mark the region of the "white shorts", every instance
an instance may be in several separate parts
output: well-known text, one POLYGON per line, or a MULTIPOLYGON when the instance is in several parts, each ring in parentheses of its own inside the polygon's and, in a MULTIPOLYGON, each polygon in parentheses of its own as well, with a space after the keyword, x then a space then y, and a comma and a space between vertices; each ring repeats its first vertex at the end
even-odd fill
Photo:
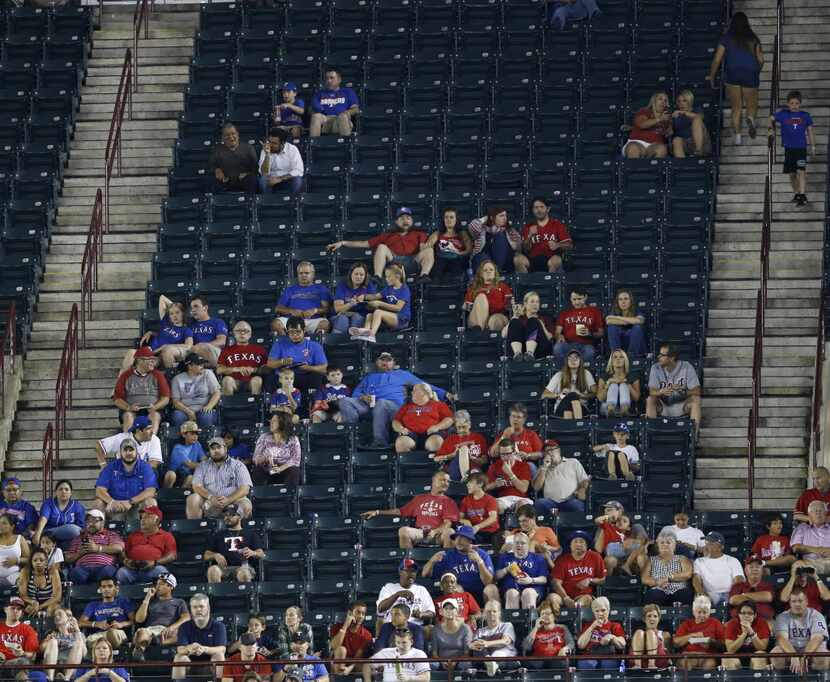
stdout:
POLYGON ((533 504, 532 500, 518 496, 504 496, 497 498, 498 513, 503 513, 512 509, 514 509, 527 504, 531 505, 533 504))
POLYGON ((644 150, 656 143, 650 143, 642 140, 630 139, 625 144, 622 149, 622 154, 625 155, 628 145, 632 144, 636 144, 642 147, 644 150))
MULTIPOLYGON (((304 319, 305 327, 305 331, 310 334, 315 333, 320 323, 326 321, 326 318, 322 317, 317 318, 304 319)), ((288 317, 278 317, 279 322, 281 323, 283 327, 287 327, 288 317)))

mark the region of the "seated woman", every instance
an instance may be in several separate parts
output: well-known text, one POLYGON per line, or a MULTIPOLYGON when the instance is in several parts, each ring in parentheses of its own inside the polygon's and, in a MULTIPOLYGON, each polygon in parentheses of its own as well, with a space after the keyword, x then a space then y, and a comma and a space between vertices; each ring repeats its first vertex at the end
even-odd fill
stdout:
MULTIPOLYGON (((76 666, 80 664, 86 651, 86 640, 70 610, 58 607, 53 613, 54 627, 46 636, 41 643, 40 648, 45 666, 58 664, 70 666, 76 666)), ((69 667, 62 670, 50 670, 45 673, 50 681, 55 678, 56 672, 60 672, 65 680, 71 678, 75 668, 69 667)))
MULTIPOLYGON (((174 302, 162 294, 158 302, 158 311, 160 319, 159 332, 147 332, 140 338, 139 346, 148 345, 155 355, 159 356, 164 367, 168 369, 175 367, 177 363, 185 357, 193 345, 193 335, 191 330, 187 325, 187 311, 182 303, 174 302)), ((129 350, 122 361, 121 372, 132 369, 135 354, 135 350, 129 350)))
POLYGON ((114 660, 113 646, 105 637, 101 637, 92 645, 91 654, 91 669, 83 669, 76 671, 72 678, 73 682, 126 682, 130 682, 130 674, 123 667, 118 667, 114 660))
POLYGON ((663 670, 671 666, 671 660, 666 656, 671 643, 671 634, 659 628, 662 615, 660 608, 656 604, 648 603, 642 608, 643 628, 637 629, 632 636, 630 654, 644 656, 638 661, 634 661, 631 667, 634 669, 663 670))
POLYGON ((554 375, 542 393, 541 399, 552 399, 556 401, 554 405, 554 416, 569 419, 581 419, 587 407, 588 400, 596 394, 596 386, 593 376, 584 366, 582 356, 579 350, 573 349, 567 354, 565 367, 554 375))
POLYGON ((307 650, 314 651, 313 630, 309 623, 304 622, 304 617, 303 610, 297 606, 292 606, 285 609, 282 625, 281 623, 277 630, 277 651, 273 653, 275 658, 287 659, 292 657, 291 642, 294 636, 301 632, 304 635, 309 645, 307 650))
POLYGON ((621 289, 616 294, 615 301, 610 314, 606 316, 606 331, 610 348, 614 350, 621 349, 625 350, 630 358, 641 358, 647 353, 645 331, 644 327, 645 319, 643 315, 639 314, 632 294, 629 290, 621 289))
POLYGON ((396 453, 405 453, 416 449, 437 452, 443 443, 443 435, 453 424, 453 415, 449 406, 436 398, 429 384, 420 383, 413 386, 410 400, 401 407, 394 417, 391 426, 393 431, 398 434, 395 444, 396 453))
MULTIPOLYGON (((761 654, 766 653, 771 634, 769 626, 765 620, 758 615, 755 603, 751 601, 745 601, 740 605, 737 616, 728 621, 725 627, 725 649, 727 654, 761 654)), ((724 658, 722 664, 726 670, 737 670, 748 666, 755 670, 766 670, 768 661, 765 657, 754 657, 749 659, 743 658, 724 658)))
POLYGON ((531 670, 551 669, 566 670, 567 664, 566 657, 574 653, 575 645, 572 634, 566 626, 556 623, 553 608, 547 601, 539 607, 537 620, 523 642, 525 656, 544 657, 545 660, 526 661, 524 665, 531 670))
POLYGON ((350 327, 362 327, 369 312, 366 296, 378 293, 375 282, 370 279, 367 265, 363 263, 356 263, 351 266, 345 279, 337 284, 334 295, 333 307, 336 314, 331 321, 333 333, 346 334, 350 327))
POLYGON ((454 416, 455 432, 446 437, 434 458, 435 464, 441 464, 450 475, 451 481, 465 481, 471 473, 485 471, 489 463, 487 440, 482 434, 472 432, 472 419, 470 413, 466 410, 457 410, 454 416))
POLYGON ((677 95, 676 108, 672 115, 673 136, 672 141, 672 153, 675 158, 684 158, 688 156, 711 156, 712 149, 711 140, 702 114, 693 110, 694 96, 692 90, 684 89, 677 95))
POLYGON ((33 544, 38 545, 44 534, 48 534, 59 543, 63 543, 65 546, 82 532, 85 522, 86 510, 80 502, 73 498, 73 486, 69 480, 64 479, 57 482, 54 488, 54 496, 44 501, 41 506, 39 519, 32 538, 33 544))
POLYGON ((463 278, 467 270, 470 255, 472 251, 472 241, 468 232, 458 224, 457 210, 453 208, 444 208, 441 227, 430 235, 426 243, 429 248, 433 248, 435 252, 435 263, 431 272, 431 278, 439 283, 450 279, 458 279, 463 278))
POLYGON ((517 655, 515 630, 511 622, 502 622, 502 611, 499 602, 491 600, 487 602, 483 610, 484 622, 476 631, 473 640, 470 645, 470 656, 486 658, 485 667, 488 677, 494 677, 501 667, 507 668, 516 666, 515 662, 501 663, 494 659, 509 657, 513 657, 517 655))
MULTIPOLYGON (((457 603, 454 599, 447 599, 441 603, 441 619, 433 626, 431 635, 432 643, 432 657, 455 658, 468 656, 470 644, 473 638, 472 630, 463 620, 460 615, 457 603)), ((456 664, 457 669, 463 670, 472 667, 470 662, 460 662, 456 664)), ((446 668, 447 664, 432 663, 435 670, 440 666, 446 668)))
POLYGON ((514 265, 513 261, 516 254, 520 253, 522 242, 520 232, 511 226, 506 209, 496 207, 489 210, 487 216, 470 221, 468 227, 473 243, 472 269, 477 270, 484 261, 491 260, 501 272, 512 272, 514 265))
MULTIPOLYGON (((597 597, 591 603, 591 607, 594 617, 594 621, 584 623, 582 631, 577 640, 577 647, 580 654, 613 654, 625 651, 626 643, 625 633, 621 624, 617 622, 609 620, 610 602, 606 597, 597 597)), ((612 670, 619 667, 619 661, 613 659, 605 658, 603 659, 582 659, 577 662, 577 668, 583 670, 592 670, 597 669, 612 670)))
POLYGON ((467 326, 473 329, 500 331, 506 326, 508 321, 506 316, 512 296, 512 291, 508 285, 502 281, 497 266, 493 261, 485 260, 479 265, 474 278, 465 295, 464 306, 469 312, 467 322, 467 326))
POLYGON ((540 305, 540 296, 534 291, 530 291, 525 294, 521 305, 513 304, 512 309, 512 316, 508 326, 502 329, 502 336, 507 339, 514 360, 532 361, 538 358, 542 358, 552 355, 553 349, 553 334, 551 330, 555 329, 555 321, 539 315, 540 305))
POLYGON ((632 128, 629 134, 629 139, 624 146, 622 152, 625 157, 630 159, 643 158, 665 158, 668 153, 668 140, 672 133, 672 117, 668 110, 668 95, 664 92, 656 92, 651 97, 647 106, 637 111, 635 115, 632 128))
POLYGON ((693 567, 691 561, 686 557, 676 553, 677 543, 675 535, 670 531, 663 531, 658 534, 655 542, 657 550, 656 554, 649 556, 642 569, 641 576, 641 582, 647 588, 644 601, 661 606, 669 606, 674 603, 689 604, 695 594, 689 584, 693 575, 693 567))
POLYGON ((40 614, 51 616, 60 605, 62 597, 62 581, 58 565, 49 566, 49 558, 47 553, 39 547, 34 547, 31 552, 28 563, 22 567, 18 580, 18 592, 20 597, 26 603, 25 612, 27 616, 34 617, 40 614))
POLYGON ((377 333, 383 328, 395 331, 405 328, 409 325, 411 318, 411 292, 405 281, 405 273, 403 267, 396 263, 389 263, 384 270, 384 277, 387 284, 376 294, 367 294, 365 298, 369 312, 362 327, 350 327, 348 331, 352 337, 362 341, 375 342, 377 333))
POLYGON ((724 642, 725 636, 724 627, 720 621, 711 615, 711 600, 705 595, 699 595, 694 600, 692 606, 693 617, 682 622, 675 633, 674 640, 675 647, 685 653, 712 654, 712 658, 693 658, 683 659, 678 662, 678 667, 687 670, 701 669, 706 670, 714 670, 717 666, 717 660, 716 656, 724 650, 724 642))
POLYGON ((624 350, 619 349, 612 352, 605 369, 606 375, 600 378, 597 390, 597 398, 599 402, 600 412, 603 416, 627 416, 631 411, 632 405, 636 405, 641 396, 640 380, 638 375, 630 373, 630 361, 624 350))
POLYGON ((300 482, 301 445, 294 431, 294 424, 290 415, 281 411, 271 415, 269 422, 269 431, 259 436, 255 446, 253 458, 254 467, 251 476, 255 485, 264 485, 275 484, 296 487, 300 482))

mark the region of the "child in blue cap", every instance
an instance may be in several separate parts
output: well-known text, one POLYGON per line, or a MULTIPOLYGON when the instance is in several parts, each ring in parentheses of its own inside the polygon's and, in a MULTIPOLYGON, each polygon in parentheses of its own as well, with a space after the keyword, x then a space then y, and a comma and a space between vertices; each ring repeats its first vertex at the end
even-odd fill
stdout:
POLYGON ((272 115, 274 125, 287 131, 292 137, 295 143, 299 141, 303 130, 303 118, 305 111, 304 100, 297 97, 299 87, 293 82, 284 82, 281 88, 282 101, 274 107, 273 116, 272 115))

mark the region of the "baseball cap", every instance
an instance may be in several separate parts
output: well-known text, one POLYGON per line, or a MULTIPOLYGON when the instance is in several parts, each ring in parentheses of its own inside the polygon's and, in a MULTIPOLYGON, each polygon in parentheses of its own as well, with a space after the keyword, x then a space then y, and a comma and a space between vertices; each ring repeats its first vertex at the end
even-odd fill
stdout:
POLYGON ((172 588, 176 588, 178 583, 176 577, 171 573, 166 573, 159 576, 159 579, 165 582, 172 588))
POLYGON ((470 526, 462 525, 456 528, 455 532, 451 535, 451 539, 455 539, 458 537, 462 537, 474 542, 476 538, 475 533, 470 526))
POLYGON ((754 563, 758 563, 763 566, 765 563, 761 556, 757 554, 752 554, 747 557, 745 561, 745 565, 747 566, 754 563))
POLYGON ((454 599, 448 599, 443 602, 442 601, 441 608, 444 609, 451 608, 455 610, 459 609, 454 599))
POLYGON ((544 442, 544 449, 551 448, 559 448, 560 446, 559 442, 557 440, 553 439, 546 439, 544 442))
POLYGON ((625 509, 622 503, 616 500, 609 500, 603 504, 603 509, 613 509, 621 511, 625 509))
POLYGON ((163 513, 161 509, 157 506, 149 506, 141 510, 140 514, 149 514, 153 515, 157 517, 159 521, 163 521, 163 513))
POLYGON ((242 635, 240 639, 240 643, 245 646, 252 646, 257 644, 257 640, 256 636, 252 633, 247 632, 242 635))
POLYGON ((23 599, 18 596, 11 596, 7 602, 7 606, 16 606, 22 609, 25 608, 25 603, 23 599))
POLYGON ((90 509, 85 512, 87 517, 91 516, 92 517, 97 518, 103 521, 105 520, 105 515, 103 511, 96 509, 90 509))
POLYGON ((19 486, 22 486, 20 479, 19 479, 15 477, 9 477, 3 480, 3 487, 7 487, 5 486, 12 484, 19 486))
POLYGON ((183 434, 191 432, 199 433, 201 431, 199 428, 197 423, 193 421, 185 421, 180 428, 180 433, 183 434))
POLYGON ((589 543, 593 542, 592 541, 592 537, 585 531, 577 530, 570 535, 568 539, 569 546, 571 542, 576 539, 582 539, 589 543))
POLYGON ((402 215, 412 215, 412 211, 410 208, 406 207, 401 207, 397 209, 396 213, 396 217, 400 217, 402 215))
POLYGON ((142 430, 151 426, 152 426, 152 422, 148 416, 143 415, 136 416, 130 429, 130 432, 133 433, 138 430, 142 430))
POLYGON ((581 359, 582 355, 582 351, 578 348, 574 347, 568 351, 566 357, 575 354, 579 356, 581 359))
POLYGON ((119 450, 123 450, 130 447, 137 452, 138 448, 138 444, 136 440, 131 437, 123 439, 119 446, 119 450))
POLYGON ((284 82, 281 87, 282 90, 295 91, 295 92, 299 90, 299 89, 296 83, 288 81, 289 82, 284 82))
POLYGON ((722 545, 726 544, 725 543, 725 538, 721 533, 714 531, 708 533, 705 537, 705 541, 710 542, 718 543, 722 545))
POLYGON ((620 432, 630 434, 630 429, 628 425, 623 422, 615 424, 613 428, 613 432, 620 432))
POLYGON ((235 515, 242 516, 242 512, 240 510, 239 506, 235 504, 231 504, 226 506, 223 513, 224 515, 228 515, 232 514, 235 515))
POLYGON ((142 346, 137 349, 134 355, 134 359, 143 358, 156 358, 149 346, 142 346))
POLYGON ((400 562, 398 570, 400 571, 415 572, 419 571, 419 566, 416 561, 412 559, 407 557, 400 562))
POLYGON ((309 642, 309 637, 303 630, 299 630, 293 634, 291 641, 298 643, 305 642, 309 642))
POLYGON ((184 361, 186 365, 191 364, 197 364, 202 365, 207 364, 207 361, 196 353, 188 353, 184 361))
POLYGON ((218 436, 213 436, 215 437, 211 437, 208 441, 208 447, 215 444, 219 444, 224 446, 224 439, 218 436))
POLYGON ((394 356, 389 352, 384 351, 378 355, 378 359, 390 359, 394 360, 394 356))

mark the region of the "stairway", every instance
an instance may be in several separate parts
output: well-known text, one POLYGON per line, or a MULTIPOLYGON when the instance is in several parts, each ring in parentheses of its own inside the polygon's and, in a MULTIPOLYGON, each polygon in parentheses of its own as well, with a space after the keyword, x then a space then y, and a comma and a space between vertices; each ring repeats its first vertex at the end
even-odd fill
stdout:
MULTIPOLYGON (((98 470, 95 458, 95 441, 118 430, 117 417, 109 399, 123 356, 138 334, 138 317, 144 306, 144 292, 155 247, 160 205, 167 194, 166 175, 177 130, 176 116, 182 108, 182 91, 189 78, 188 69, 198 14, 191 5, 159 5, 150 22, 150 38, 140 42, 139 90, 133 94, 133 118, 124 122, 122 137, 123 176, 110 181, 111 231, 105 238, 103 262, 99 267, 99 290, 93 297, 94 318, 86 324, 87 348, 80 351, 80 373, 74 384, 74 405, 68 415, 66 439, 61 441, 61 464, 54 477, 72 479, 78 499, 92 499, 98 470)), ((6 472, 22 479, 27 498, 37 502, 41 495, 41 442, 46 425, 54 417, 55 381, 70 309, 80 298, 80 266, 96 191, 103 186, 104 153, 126 48, 132 46, 133 6, 108 5, 101 30, 94 32, 94 45, 63 190, 36 317, 19 404, 6 463, 6 472)))
MULTIPOLYGON (((830 0, 787 0, 785 18, 780 93, 782 100, 789 89, 801 89, 805 98, 803 108, 811 113, 816 125, 818 159, 811 159, 808 171, 808 196, 812 202, 805 208, 792 208, 789 179, 779 172, 784 153, 779 145, 773 188, 773 219, 758 441, 753 508, 788 510, 805 486, 820 285, 827 160, 827 128, 830 121, 830 68, 818 47, 830 27, 830 0)), ((704 379, 704 405, 695 487, 695 506, 699 509, 745 509, 747 504, 747 422, 750 405, 756 293, 759 285, 761 224, 764 182, 767 170, 766 135, 776 4, 774 0, 736 0, 734 9, 744 11, 764 45, 767 64, 762 74, 759 137, 737 148, 728 134, 721 158, 704 379)))

